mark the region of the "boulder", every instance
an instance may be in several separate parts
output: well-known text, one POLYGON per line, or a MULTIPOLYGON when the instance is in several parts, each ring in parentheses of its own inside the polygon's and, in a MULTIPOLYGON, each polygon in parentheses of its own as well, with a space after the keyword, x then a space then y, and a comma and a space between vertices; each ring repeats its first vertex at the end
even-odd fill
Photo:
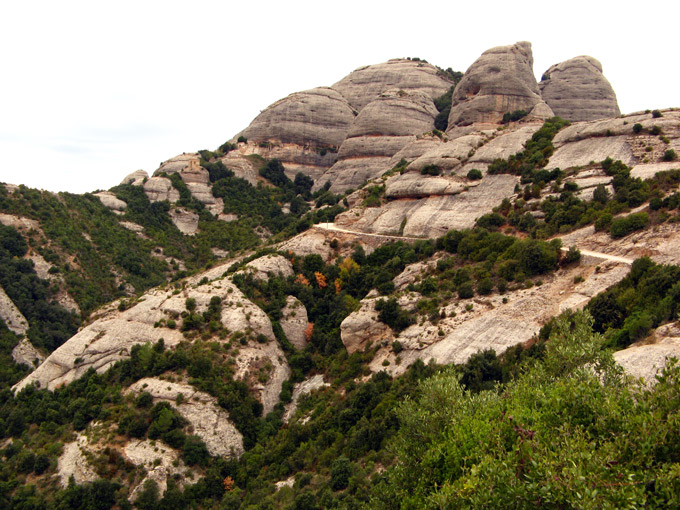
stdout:
POLYGON ((303 303, 293 296, 287 296, 285 305, 282 311, 282 316, 279 322, 289 342, 298 350, 303 350, 307 344, 305 333, 308 323, 308 316, 307 311, 303 303))
POLYGON ((120 184, 129 184, 137 186, 142 184, 150 177, 146 171, 140 169, 128 175, 122 180, 120 184))
POLYGON ((549 107, 541 98, 539 88, 533 73, 533 57, 530 42, 519 42, 513 45, 496 47, 486 51, 472 64, 456 87, 453 93, 451 110, 448 121, 449 129, 476 123, 500 123, 504 114, 519 110, 525 110, 530 117, 543 119, 553 116, 549 107))
POLYGON ((603 74, 601 63, 592 57, 588 56, 579 56, 552 66, 544 73, 539 86, 543 100, 549 105, 555 115, 571 121, 587 121, 620 116, 620 112, 614 90, 603 74))
POLYGON ((342 94, 356 111, 360 111, 386 90, 394 88, 410 92, 421 92, 433 99, 438 97, 448 91, 452 84, 436 67, 424 62, 405 59, 392 59, 385 63, 360 67, 331 87, 342 94))
POLYGON ((393 333, 391 328, 378 320, 378 313, 375 309, 375 303, 378 299, 364 299, 361 303, 361 307, 357 310, 346 317, 342 322, 340 327, 341 339, 349 355, 359 351, 365 350, 369 343, 375 345, 381 342, 390 342, 393 338, 393 333))
POLYGON ((144 191, 151 202, 166 201, 173 203, 177 202, 180 198, 178 190, 174 188, 170 179, 163 177, 150 177, 143 185, 144 191))

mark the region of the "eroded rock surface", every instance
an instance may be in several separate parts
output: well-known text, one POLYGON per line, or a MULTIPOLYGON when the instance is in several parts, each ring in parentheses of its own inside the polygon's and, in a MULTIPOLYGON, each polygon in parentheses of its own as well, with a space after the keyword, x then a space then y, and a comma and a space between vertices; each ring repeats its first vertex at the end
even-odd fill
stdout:
POLYGON ((291 262, 283 256, 270 254, 258 258, 246 264, 245 269, 253 272, 253 278, 259 280, 265 280, 269 278, 269 274, 286 278, 295 274, 294 273, 291 262))
POLYGON ((59 457, 57 468, 60 483, 62 487, 67 488, 71 475, 77 484, 81 484, 94 481, 99 478, 94 469, 89 463, 83 452, 88 442, 86 436, 78 434, 76 440, 63 446, 63 454, 59 457))
POLYGON ((176 203, 179 199, 179 191, 174 188, 170 179, 163 177, 150 177, 143 185, 144 191, 151 202, 164 201, 168 201, 171 203, 176 203))
POLYGON ((95 193, 95 195, 101 202, 104 206, 116 212, 124 212, 127 208, 127 203, 119 199, 112 193, 107 191, 102 191, 104 192, 95 193))
POLYGON ((184 478, 189 470, 182 461, 178 452, 159 441, 143 440, 132 440, 124 448, 125 457, 134 464, 147 469, 147 474, 130 492, 130 501, 136 501, 143 489, 146 482, 150 480, 157 484, 160 497, 164 494, 167 488, 168 478, 179 480, 180 487, 184 485, 184 478))
POLYGON ((388 169, 391 158, 404 147, 415 140, 415 136, 432 130, 437 111, 432 100, 427 95, 417 92, 410 93, 396 89, 390 89, 382 94, 363 109, 354 122, 347 138, 341 146, 338 155, 338 162, 316 181, 315 188, 319 188, 327 181, 331 182, 331 190, 335 192, 358 186, 367 180, 376 177, 388 169))
POLYGON ((25 335, 29 327, 28 321, 26 319, 6 293, 2 287, 0 287, 0 317, 5 323, 9 330, 18 335, 25 335))
POLYGON ((302 382, 294 384, 294 387, 291 401, 287 406, 283 418, 284 423, 288 423, 297 410, 299 400, 301 396, 308 394, 321 388, 330 386, 330 384, 324 382, 324 378, 322 374, 318 374, 302 382))
POLYGON ((171 220, 176 227, 185 235, 194 235, 198 230, 199 214, 190 210, 177 207, 179 208, 172 208, 168 213, 171 220))
POLYGON ((300 145, 311 145, 319 147, 338 147, 345 138, 354 120, 354 113, 352 108, 344 97, 338 92, 327 86, 294 93, 276 102, 260 113, 242 133, 249 141, 260 142, 289 143, 300 145))
POLYGON ((394 88, 410 92, 421 92, 433 99, 439 97, 451 87, 451 82, 440 74, 436 67, 426 63, 403 59, 392 59, 385 63, 360 67, 332 86, 345 97, 353 108, 359 111, 386 90, 394 88))
POLYGON ((666 365, 669 358, 680 358, 680 326, 674 322, 657 328, 652 334, 649 342, 634 345, 614 353, 615 360, 633 377, 640 378, 651 384, 655 382, 655 377, 666 365))
POLYGON ((308 324, 308 316, 307 311, 303 303, 293 296, 287 296, 285 305, 282 311, 282 316, 279 322, 289 342, 298 350, 302 350, 307 346, 307 341, 304 334, 308 324))
POLYGON ((513 45, 496 47, 486 51, 472 64, 454 90, 448 124, 450 128, 477 123, 500 123, 504 114, 523 109, 533 118, 548 118, 552 116, 552 112, 546 103, 541 99, 539 88, 533 73, 533 57, 530 42, 519 42, 513 45))
POLYGON ((121 184, 129 184, 137 186, 143 184, 145 180, 149 178, 149 174, 145 171, 140 169, 126 176, 121 182, 121 184))
POLYGON ((620 116, 620 112, 614 90, 602 73, 602 64, 591 56, 579 56, 552 66, 545 72, 539 86, 542 97, 556 115, 571 121, 587 121, 620 116))
POLYGON ((181 384, 167 381, 156 378, 143 378, 132 385, 129 390, 137 393, 146 392, 151 394, 155 402, 167 402, 179 412, 191 425, 194 434, 198 435, 205 443, 210 454, 215 456, 238 457, 244 452, 243 437, 230 420, 227 412, 220 407, 215 397, 200 391, 187 384, 181 384))
POLYGON ((28 339, 22 338, 12 351, 12 359, 18 364, 23 364, 33 369, 44 361, 45 356, 41 353, 32 345, 28 339))

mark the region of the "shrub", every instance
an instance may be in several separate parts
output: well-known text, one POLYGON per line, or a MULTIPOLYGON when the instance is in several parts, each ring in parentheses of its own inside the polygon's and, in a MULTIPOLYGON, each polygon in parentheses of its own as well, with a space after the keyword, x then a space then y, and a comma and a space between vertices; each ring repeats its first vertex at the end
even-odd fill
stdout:
POLYGON ((633 127, 633 131, 635 134, 639 134, 642 130, 643 128, 642 124, 638 123, 635 123, 633 127))
POLYGON ((610 235, 614 238, 619 238, 624 237, 635 231, 643 229, 647 224, 649 220, 647 213, 642 213, 632 214, 626 217, 613 219, 610 228, 610 235))
POLYGON ((516 111, 506 113, 503 115, 502 122, 504 124, 517 121, 524 117, 528 115, 528 112, 524 110, 514 110, 516 111))
POLYGON ((652 117, 655 118, 659 118, 663 116, 659 110, 657 109, 656 109, 652 111, 652 117))
POLYGON ((678 159, 677 153, 672 149, 669 149, 664 152, 663 159, 662 157, 663 161, 674 161, 678 159))
POLYGON ((471 169, 467 174, 467 178, 473 180, 477 180, 482 179, 483 176, 481 171, 477 169, 471 169))
POLYGON ((241 135, 241 136, 238 137, 237 142, 242 143, 247 143, 247 138, 241 135))
POLYGON ((430 164, 431 165, 427 165, 421 169, 421 174, 424 175, 431 175, 436 176, 440 175, 442 171, 441 168, 436 165, 430 164))
POLYGON ((653 135, 659 135, 662 133, 662 129, 657 125, 653 125, 650 131, 650 133, 653 135))
POLYGON ((492 278, 484 278, 478 282, 477 287, 477 292, 481 295, 487 295, 491 293, 493 289, 494 284, 492 278))
POLYGON ((471 282, 467 281, 462 283, 457 289, 458 295, 460 299, 468 299, 474 297, 474 291, 471 282))

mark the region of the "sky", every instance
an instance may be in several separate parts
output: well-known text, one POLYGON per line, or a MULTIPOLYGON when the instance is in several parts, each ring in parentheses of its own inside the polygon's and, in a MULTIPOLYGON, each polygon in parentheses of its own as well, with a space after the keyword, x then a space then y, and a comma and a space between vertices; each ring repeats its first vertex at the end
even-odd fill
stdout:
POLYGON ((623 113, 655 108, 680 107, 680 67, 674 57, 678 45, 673 24, 680 13, 680 1, 660 1, 627 9, 622 2, 573 0, 563 4, 541 1, 430 2, 353 0, 333 1, 181 1, 120 0, 113 2, 35 0, 30 2, 2 2, 0 9, 0 147, 0 181, 54 191, 84 192, 110 188, 139 168, 151 173, 165 160, 183 152, 216 148, 246 127, 267 106, 292 92, 333 84, 358 67, 400 57, 418 57, 444 68, 465 71, 486 49, 523 40, 532 42, 536 79, 553 64, 587 53, 602 62, 604 73, 613 86, 623 113))

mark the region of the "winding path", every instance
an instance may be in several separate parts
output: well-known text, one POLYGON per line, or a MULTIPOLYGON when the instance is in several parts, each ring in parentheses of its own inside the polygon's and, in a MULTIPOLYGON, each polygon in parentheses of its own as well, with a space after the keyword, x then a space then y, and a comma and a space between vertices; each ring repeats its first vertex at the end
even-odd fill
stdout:
MULTIPOLYGON (((331 231, 361 236, 375 237, 384 239, 403 240, 411 241, 415 240, 424 239, 420 237, 389 234, 382 234, 354 231, 338 227, 335 223, 327 223, 314 224, 313 228, 317 228, 323 230, 331 231)), ((591 250, 579 249, 582 255, 603 260, 607 260, 619 263, 630 265, 634 262, 634 259, 592 251, 591 250)), ((563 247, 562 251, 566 252, 568 248, 563 247)))

